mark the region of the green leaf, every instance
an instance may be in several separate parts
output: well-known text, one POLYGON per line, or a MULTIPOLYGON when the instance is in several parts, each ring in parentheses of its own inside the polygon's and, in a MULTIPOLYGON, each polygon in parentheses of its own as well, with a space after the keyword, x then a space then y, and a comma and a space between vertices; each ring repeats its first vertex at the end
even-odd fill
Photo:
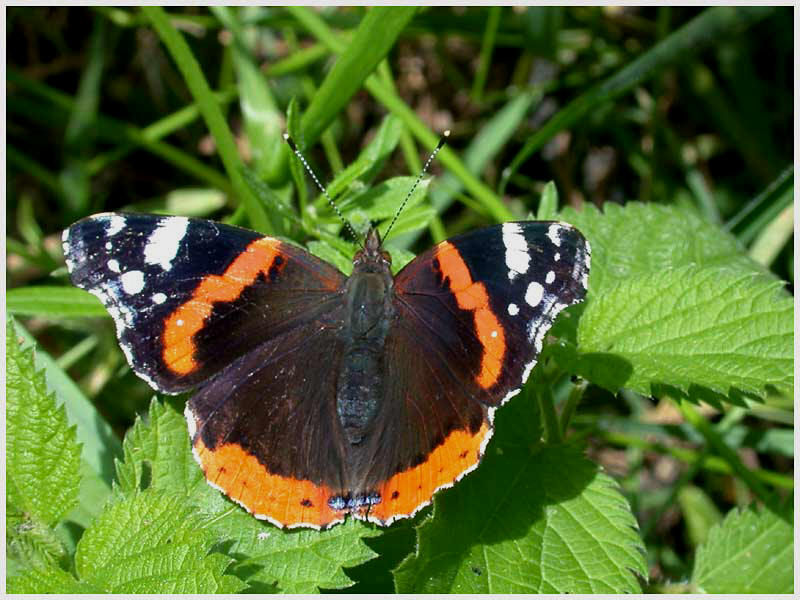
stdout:
POLYGON ((583 457, 579 449, 566 445, 532 448, 532 442, 538 438, 537 428, 530 425, 534 411, 531 399, 523 395, 498 412, 495 438, 490 442, 482 466, 454 487, 435 497, 433 516, 418 527, 417 552, 406 560, 394 571, 397 591, 403 593, 616 593, 641 591, 637 576, 645 577, 646 565, 635 520, 624 498, 611 478, 599 472, 598 467, 583 457))
POLYGON ((793 385, 793 300, 782 291, 781 282, 769 281, 755 273, 738 273, 729 267, 703 268, 689 266, 621 280, 615 285, 607 285, 601 294, 595 293, 582 315, 578 332, 578 344, 582 357, 578 371, 589 378, 608 366, 610 359, 619 365, 604 376, 611 380, 592 379, 613 391, 623 386, 646 395, 656 393, 653 386, 664 385, 700 398, 707 391, 725 396, 740 394, 763 396, 767 385, 782 390, 791 390, 793 385))
MULTIPOLYGON (((352 272, 352 253, 348 256, 343 253, 337 248, 333 247, 330 243, 320 240, 313 240, 308 242, 307 246, 309 251, 316 256, 332 264, 345 274, 348 275, 352 272)), ((354 244, 353 251, 357 248, 354 244)))
POLYGON ((696 590, 706 593, 773 594, 793 592, 793 529, 792 522, 766 509, 750 507, 742 510, 735 508, 727 515, 722 523, 711 530, 707 543, 698 549, 691 581, 696 590))
POLYGON ((83 582, 79 582, 69 573, 54 566, 41 569, 31 569, 7 579, 7 592, 11 594, 78 594, 97 593, 101 591, 83 582))
MULTIPOLYGON (((102 479, 107 490, 110 488, 114 473, 114 457, 122 454, 122 445, 114 432, 93 404, 82 391, 46 352, 38 348, 34 356, 35 367, 44 371, 48 385, 64 403, 69 423, 76 426, 77 437, 81 445, 82 460, 102 479)), ((14 321, 16 334, 32 346, 36 341, 20 323, 14 321)), ((104 317, 108 314, 104 309, 104 317)))
MULTIPOLYGON (((359 179, 365 182, 370 180, 372 176, 379 170, 398 145, 403 128, 402 121, 390 114, 384 118, 374 137, 353 162, 333 179, 327 187, 328 194, 335 199, 354 182, 359 179)), ((318 209, 327 205, 327 199, 322 195, 314 202, 318 209)))
POLYGON ((191 593, 227 593, 240 591, 245 586, 235 576, 223 574, 233 560, 221 554, 208 554, 215 540, 213 534, 203 527, 203 520, 181 496, 148 490, 108 505, 91 527, 86 530, 78 545, 75 560, 75 570, 80 581, 107 593, 159 593, 168 594, 191 593))
POLYGON ((387 7, 377 6, 368 11, 359 25, 349 45, 339 57, 312 100, 302 119, 302 129, 304 133, 304 142, 307 146, 313 143, 330 124, 337 115, 392 48, 397 38, 416 12, 417 7, 387 7))
POLYGON ((334 589, 350 586, 353 582, 341 569, 365 562, 376 556, 361 539, 378 535, 379 531, 360 522, 351 521, 321 532, 310 530, 282 530, 255 518, 207 484, 202 472, 191 454, 186 424, 180 410, 173 404, 161 404, 154 400, 151 404, 147 422, 139 419, 125 438, 125 461, 118 464, 120 494, 129 494, 142 487, 180 494, 180 505, 192 505, 203 526, 236 562, 232 571, 248 583, 252 591, 298 593, 315 593, 321 589, 334 589))
POLYGON ((7 309, 11 314, 49 317, 53 318, 64 317, 108 317, 108 313, 98 299, 87 292, 78 288, 62 286, 28 286, 8 290, 6 295, 7 303, 7 309))
POLYGON ((143 6, 142 10, 148 18, 174 60, 196 102, 214 140, 221 159, 238 197, 244 204, 253 228, 260 232, 269 233, 273 232, 273 225, 266 211, 249 189, 242 175, 242 162, 235 145, 233 135, 224 118, 216 99, 209 86, 197 60, 180 32, 175 28, 163 8, 155 6, 143 6))
POLYGON ((270 183, 281 184, 287 175, 286 164, 289 149, 282 138, 283 118, 266 79, 255 60, 245 38, 245 32, 233 8, 222 6, 213 6, 209 9, 233 35, 233 59, 240 91, 240 105, 252 157, 253 167, 259 176, 270 183))
MULTIPOLYGON (((356 213, 362 218, 373 221, 390 218, 396 214, 402 202, 411 190, 417 177, 399 176, 387 180, 360 193, 347 198, 339 204, 341 210, 349 218, 351 214, 356 213)), ((431 182, 431 178, 427 178, 420 181, 407 203, 400 216, 424 200, 431 182)))
POLYGON ((698 52, 708 44, 714 43, 726 36, 738 34, 752 24, 766 17, 773 11, 774 7, 719 6, 707 9, 688 23, 667 36, 646 51, 638 54, 637 58, 603 81, 580 95, 553 116, 530 137, 506 170, 503 177, 506 181, 532 155, 560 131, 571 128, 590 112, 597 111, 599 107, 627 92, 660 72, 664 67, 674 64, 689 52, 698 52))
POLYGON ((706 541, 711 527, 722 520, 721 513, 707 493, 700 488, 692 485, 686 485, 678 492, 677 499, 686 527, 688 541, 692 547, 696 547, 706 541))
POLYGON ((69 427, 64 407, 57 405, 53 394, 48 392, 44 373, 35 369, 32 349, 22 349, 16 338, 13 324, 10 320, 7 324, 6 343, 7 378, 6 383, 6 464, 7 504, 12 506, 26 519, 46 525, 53 525, 76 504, 80 480, 80 447, 77 441, 74 427, 69 427))
POLYGON ((644 275, 657 274, 666 270, 688 265, 725 268, 734 271, 766 272, 744 254, 744 249, 734 237, 704 219, 694 210, 682 207, 630 202, 623 206, 607 203, 602 213, 592 205, 585 205, 580 212, 568 207, 562 211, 562 219, 576 226, 590 242, 592 250, 592 262, 589 283, 589 296, 603 296, 608 288, 618 284, 622 279, 644 275))

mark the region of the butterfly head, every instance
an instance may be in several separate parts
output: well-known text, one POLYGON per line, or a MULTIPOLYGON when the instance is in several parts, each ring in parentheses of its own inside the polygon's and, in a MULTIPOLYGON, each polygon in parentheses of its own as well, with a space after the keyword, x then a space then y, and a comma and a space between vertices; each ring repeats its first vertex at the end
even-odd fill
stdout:
POLYGON ((382 248, 382 243, 379 232, 374 227, 369 230, 365 240, 364 247, 355 254, 353 261, 354 267, 364 270, 372 270, 368 267, 376 267, 381 270, 390 267, 392 260, 390 254, 382 248))

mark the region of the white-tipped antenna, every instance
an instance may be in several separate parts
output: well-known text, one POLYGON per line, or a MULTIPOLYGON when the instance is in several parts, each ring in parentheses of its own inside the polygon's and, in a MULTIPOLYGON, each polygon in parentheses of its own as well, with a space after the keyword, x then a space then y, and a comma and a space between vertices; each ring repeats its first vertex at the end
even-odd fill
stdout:
POLYGON ((395 214, 389 226, 382 237, 383 240, 387 239, 389 233, 407 202, 410 198, 435 157, 444 145, 450 134, 450 130, 445 130, 437 145, 426 161, 421 172, 420 173, 406 196, 397 212, 395 214))
POLYGON ((348 230, 355 241, 363 247, 363 244, 350 223, 346 219, 320 182, 288 133, 284 133, 283 137, 294 154, 296 155, 312 178, 316 185, 324 195, 335 212, 348 230))

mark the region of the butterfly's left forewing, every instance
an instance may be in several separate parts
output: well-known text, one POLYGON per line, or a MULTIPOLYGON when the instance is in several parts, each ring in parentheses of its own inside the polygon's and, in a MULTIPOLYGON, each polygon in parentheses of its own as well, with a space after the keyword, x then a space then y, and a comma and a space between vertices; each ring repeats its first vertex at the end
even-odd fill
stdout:
POLYGON ((200 385, 225 368, 232 361, 267 340, 314 318, 317 313, 340 301, 344 277, 336 268, 285 242, 247 230, 200 219, 137 214, 105 213, 79 221, 64 232, 63 247, 72 282, 98 297, 114 319, 120 344, 133 370, 156 389, 172 394, 200 385))

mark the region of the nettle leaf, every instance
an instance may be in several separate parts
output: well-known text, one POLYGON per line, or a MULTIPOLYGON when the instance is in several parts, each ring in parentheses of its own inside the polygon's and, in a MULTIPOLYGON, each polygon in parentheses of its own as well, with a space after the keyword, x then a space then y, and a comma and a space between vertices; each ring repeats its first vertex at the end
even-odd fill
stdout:
POLYGON ((124 442, 125 460, 118 464, 119 493, 128 494, 145 487, 180 494, 180 504, 191 504, 206 529, 226 554, 237 559, 230 571, 247 582, 250 591, 263 592, 314 593, 322 589, 339 589, 353 584, 342 569, 366 562, 376 556, 362 539, 379 535, 379 530, 359 522, 351 521, 324 531, 304 530, 283 530, 255 518, 207 484, 201 470, 192 457, 185 419, 174 403, 163 404, 154 400, 151 404, 147 422, 139 419, 126 437, 124 442))
POLYGON ((742 510, 735 508, 730 511, 722 523, 712 528, 706 543, 698 548, 691 581, 696 590, 705 593, 772 594, 793 593, 793 526, 790 518, 784 518, 765 508, 750 507, 742 510))
POLYGON ((340 204, 340 209, 349 218, 352 213, 357 213, 373 221, 394 217, 406 196, 414 189, 405 206, 404 211, 412 208, 418 204, 425 198, 432 179, 428 178, 422 179, 417 186, 413 188, 416 177, 404 176, 399 176, 387 180, 356 195, 350 196, 340 204))
POLYGON ((497 434, 490 444, 481 467, 452 488, 435 497, 433 517, 419 525, 417 553, 409 557, 394 571, 397 590, 402 593, 616 593, 641 591, 637 576, 644 578, 647 568, 635 519, 613 480, 604 474, 575 447, 567 445, 532 448, 532 441, 539 438, 520 425, 531 420, 532 406, 519 398, 498 412, 497 434))
POLYGON ((78 594, 97 593, 101 591, 85 583, 77 581, 71 574, 55 566, 51 566, 43 569, 30 569, 19 575, 7 578, 7 592, 11 594, 78 594))
POLYGON ((614 392, 623 386, 647 395, 665 392, 716 403, 724 399, 737 402, 744 396, 762 398, 768 385, 783 390, 792 388, 793 303, 775 278, 743 254, 736 239, 685 208, 630 203, 622 207, 608 204, 604 214, 589 205, 581 213, 566 208, 561 217, 579 227, 592 244, 592 263, 587 301, 575 310, 583 315, 567 324, 578 329, 575 335, 568 330, 560 342, 545 349, 566 369, 614 392))
POLYGON ((791 390, 793 385, 793 300, 781 292, 781 284, 751 273, 743 274, 726 269, 700 269, 691 266, 624 280, 593 299, 583 312, 578 332, 578 345, 581 355, 577 369, 588 377, 592 370, 610 366, 609 357, 625 363, 607 374, 611 381, 598 381, 610 389, 626 387, 647 395, 655 392, 652 387, 662 384, 694 396, 702 396, 706 390, 726 396, 738 394, 761 395, 768 384, 782 390, 791 390))
POLYGON ((13 323, 8 320, 6 338, 7 375, 6 388, 6 465, 7 503, 22 519, 49 526, 56 524, 77 502, 80 479, 80 448, 74 427, 69 427, 64 407, 56 404, 55 396, 48 391, 44 373, 35 369, 32 348, 22 348, 15 337, 13 323))
POLYGON ((588 297, 603 295, 607 287, 611 287, 626 278, 659 273, 664 270, 689 265, 725 268, 736 272, 753 271, 768 276, 766 271, 745 255, 742 247, 734 237, 709 222, 691 208, 630 202, 622 206, 607 202, 602 213, 593 205, 585 205, 580 212, 568 207, 562 211, 561 218, 577 227, 591 243, 592 261, 588 297))
POLYGON ((209 554, 215 539, 194 509, 179 495, 146 490, 108 505, 91 527, 87 529, 78 544, 75 559, 75 569, 79 580, 95 589, 110 593, 227 593, 241 591, 245 585, 234 576, 223 573, 233 560, 221 554, 209 554))

